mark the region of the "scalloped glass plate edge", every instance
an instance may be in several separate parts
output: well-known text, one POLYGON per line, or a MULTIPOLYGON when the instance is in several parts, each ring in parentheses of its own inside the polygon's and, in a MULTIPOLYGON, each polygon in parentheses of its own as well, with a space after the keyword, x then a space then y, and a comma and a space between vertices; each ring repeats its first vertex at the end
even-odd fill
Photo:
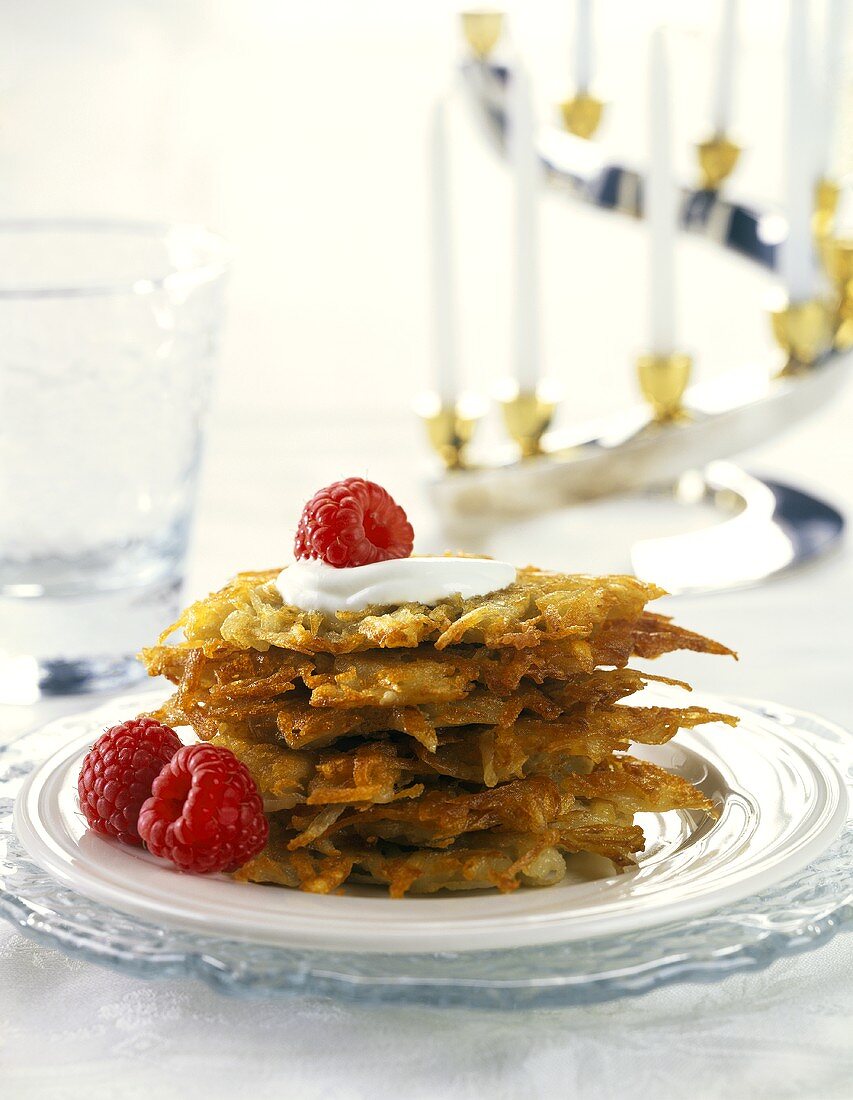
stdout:
MULTIPOLYGON (((71 955, 142 978, 194 977, 223 993, 242 996, 323 996, 367 1004, 389 1003, 510 1009, 589 1003, 641 994, 672 981, 715 981, 735 972, 765 968, 781 956, 802 952, 823 943, 853 917, 853 818, 850 814, 838 838, 801 873, 773 888, 704 916, 631 934, 579 944, 420 956, 340 953, 272 948, 158 928, 84 898, 61 886, 27 859, 10 828, 15 790, 46 751, 38 752, 38 731, 0 748, 0 914, 30 938, 71 955)), ((736 699, 732 701, 814 740, 843 774, 849 798, 853 799, 853 737, 841 727, 809 713, 755 700, 736 699)))

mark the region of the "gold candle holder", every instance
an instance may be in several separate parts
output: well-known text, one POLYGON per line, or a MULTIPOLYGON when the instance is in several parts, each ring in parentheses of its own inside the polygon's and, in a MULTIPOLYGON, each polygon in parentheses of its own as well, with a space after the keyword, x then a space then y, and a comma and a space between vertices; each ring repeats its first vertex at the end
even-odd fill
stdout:
POLYGON ((827 303, 819 298, 791 303, 770 313, 774 337, 788 358, 781 374, 792 373, 810 367, 818 358, 829 350, 833 343, 833 320, 832 311, 827 303))
POLYGON ((600 100, 583 91, 578 91, 576 95, 560 103, 560 110, 564 128, 569 132, 580 138, 588 140, 592 138, 598 129, 603 115, 604 103, 600 100))
POLYGON ((680 353, 671 353, 666 355, 644 354, 638 357, 637 366, 639 384, 643 395, 652 408, 655 421, 660 422, 669 422, 687 417, 682 399, 692 372, 692 356, 680 353))
POLYGON ((528 458, 542 453, 541 442, 542 437, 551 424, 557 405, 556 396, 548 393, 545 387, 540 386, 534 391, 513 389, 500 398, 505 426, 509 434, 518 446, 523 457, 528 458))
POLYGON ((840 186, 833 180, 825 178, 818 181, 815 187, 814 200, 814 211, 812 221, 812 227, 815 238, 819 241, 829 238, 832 234, 840 195, 840 186))
POLYGON ((717 191, 735 169, 742 151, 741 147, 731 141, 723 134, 718 134, 696 146, 700 170, 700 187, 704 190, 717 191))
POLYGON ((836 326, 834 340, 835 346, 841 349, 853 347, 853 239, 837 239, 831 237, 821 241, 821 255, 825 269, 836 291, 836 326))
POLYGON ((461 468, 465 463, 465 449, 472 439, 477 424, 483 413, 481 406, 472 400, 464 399, 452 404, 442 402, 437 394, 427 394, 416 403, 416 411, 426 425, 429 442, 448 470, 461 468))
POLYGON ((503 33, 504 13, 498 10, 489 10, 485 9, 461 12, 462 29, 465 38, 472 51, 479 60, 485 60, 493 50, 503 33))

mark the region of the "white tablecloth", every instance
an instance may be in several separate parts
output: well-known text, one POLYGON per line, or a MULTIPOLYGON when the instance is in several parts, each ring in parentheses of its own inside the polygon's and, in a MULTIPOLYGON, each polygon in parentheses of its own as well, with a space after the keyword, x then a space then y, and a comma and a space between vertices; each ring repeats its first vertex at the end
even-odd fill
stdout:
POLYGON ((278 1002, 232 1001, 187 982, 144 983, 68 960, 5 932, 0 943, 0 1075, 5 1095, 20 1100, 75 1100, 79 1097, 168 1098, 246 1100, 276 1096, 316 1100, 406 1097, 521 1100, 578 1096, 599 1098, 764 1097, 849 1100, 853 1058, 850 1048, 853 960, 850 936, 814 954, 777 964, 761 974, 732 977, 716 985, 686 984, 629 1001, 593 1007, 517 1014, 347 1007, 314 1001, 278 1002))
MULTIPOLYGON (((422 549, 437 549, 423 488, 424 452, 406 406, 426 367, 423 130, 428 100, 445 77, 449 5, 351 4, 171 3, 44 0, 7 7, 8 30, 0 39, 2 111, 0 201, 9 212, 90 211, 197 218, 224 230, 237 249, 228 333, 191 561, 189 591, 201 593, 237 570, 284 559, 302 501, 326 481, 358 471, 384 482, 411 508, 422 549)), ((124 1097, 213 1098, 507 1097, 853 1097, 853 937, 846 933, 816 951, 711 985, 682 984, 631 1000, 594 1007, 500 1015, 449 1010, 361 1008, 309 1001, 230 1001, 193 982, 147 983, 65 958, 0 925, 0 1091, 16 1100, 124 1097)), ((850 623, 853 562, 846 549, 813 568, 760 589, 674 603, 680 620, 736 646, 740 664, 685 655, 666 660, 666 670, 716 692, 770 698, 852 725, 850 623)), ((630 356, 642 340, 643 295, 624 293, 646 270, 638 227, 576 212, 555 199, 545 209, 545 352, 570 389, 570 420, 629 400, 630 356)), ((506 178, 466 128, 464 113, 456 118, 466 375, 479 383, 507 369, 506 178)), ((693 244, 681 254, 683 327, 706 374, 770 352, 759 277, 693 244)), ((853 390, 817 420, 749 457, 747 465, 814 486, 853 512, 853 390)), ((745 189, 774 196, 779 190, 777 131, 778 26, 764 30, 767 4, 751 14, 740 110, 750 149, 740 180, 745 189)), ((614 91, 606 143, 636 153, 641 146, 638 37, 650 17, 644 5, 602 5, 603 77, 614 91)), ((707 6, 681 4, 675 9, 683 170, 691 171, 689 147, 705 109, 707 51, 693 30, 707 18, 707 6)), ((543 59, 543 102, 562 91, 564 3, 528 7, 519 25, 543 59)), ((624 566, 622 551, 597 532, 613 531, 613 511, 588 510, 573 525, 558 555, 565 565, 624 566)), ((33 709, 0 708, 0 734, 5 739, 82 700, 33 709)), ((559 551, 521 533, 517 553, 526 560, 559 551)), ((641 523, 643 513, 627 505, 618 522, 641 523)))

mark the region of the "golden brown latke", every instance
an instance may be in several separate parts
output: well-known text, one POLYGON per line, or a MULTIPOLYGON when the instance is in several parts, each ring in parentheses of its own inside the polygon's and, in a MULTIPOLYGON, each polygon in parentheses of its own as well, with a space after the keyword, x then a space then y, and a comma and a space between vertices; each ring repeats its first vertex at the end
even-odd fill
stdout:
POLYGON ((236 873, 243 881, 272 882, 322 893, 333 891, 346 880, 388 884, 392 896, 449 889, 497 888, 506 893, 521 884, 552 885, 565 875, 564 853, 589 852, 606 857, 618 867, 626 865, 644 844, 642 830, 632 823, 634 807, 657 811, 692 808, 714 813, 715 807, 686 781, 652 765, 627 758, 596 769, 590 776, 569 776, 559 785, 540 779, 519 781, 483 793, 429 792, 416 799, 349 813, 323 810, 310 817, 303 810, 275 815, 269 843, 261 854, 236 873))
POLYGON ((291 811, 286 827, 296 834, 288 844, 291 849, 301 848, 319 841, 332 840, 343 831, 352 830, 365 840, 382 839, 417 847, 444 847, 462 834, 498 828, 539 834, 560 817, 563 800, 557 785, 548 778, 536 776, 511 782, 489 790, 470 792, 455 783, 425 789, 422 784, 409 797, 382 804, 355 807, 339 806, 333 808, 299 807, 291 811), (314 826, 318 820, 322 822, 321 829, 314 826))
MULTIPOLYGON (((270 841, 262 853, 236 872, 235 878, 241 881, 274 883, 317 893, 330 893, 347 881, 386 885, 392 897, 403 897, 406 893, 425 894, 444 890, 499 889, 507 893, 519 885, 546 886, 559 882, 565 875, 565 861, 556 845, 558 835, 549 833, 533 836, 503 834, 498 841, 489 834, 475 834, 445 850, 408 850, 389 845, 372 845, 351 837, 340 849, 328 853, 289 849, 287 834, 273 823, 270 841)), ((636 839, 637 830, 630 827, 614 831, 614 849, 627 850, 636 839)))
POLYGON ((351 830, 368 842, 377 839, 415 847, 445 847, 462 835, 485 830, 540 833, 548 829, 566 827, 576 801, 581 800, 586 809, 600 801, 610 804, 609 816, 630 815, 637 811, 665 811, 673 809, 699 809, 714 814, 714 805, 687 781, 643 761, 624 756, 598 765, 587 775, 564 774, 558 781, 537 775, 515 780, 490 789, 471 792, 464 785, 445 782, 441 786, 413 787, 406 797, 378 805, 325 808, 302 806, 292 810, 286 826, 294 835, 288 846, 295 849, 335 838, 339 833, 351 830))
MULTIPOLYGON (((532 649, 493 651, 474 646, 456 646, 440 652, 428 645, 409 651, 374 651, 335 657, 322 654, 313 657, 272 648, 265 653, 235 650, 222 644, 213 656, 200 649, 159 646, 144 650, 141 656, 151 676, 163 675, 180 687, 175 706, 187 713, 199 702, 213 714, 263 719, 288 713, 281 700, 298 688, 307 689, 311 707, 356 709, 449 703, 465 699, 479 684, 498 697, 513 695, 526 680, 540 685, 550 680, 568 682, 563 694, 576 692, 579 700, 592 699, 597 691, 625 690, 617 699, 630 694, 629 683, 639 684, 640 673, 626 671, 622 682, 609 671, 596 673, 596 665, 623 666, 633 652, 648 658, 679 647, 716 653, 731 653, 724 646, 672 625, 668 620, 645 614, 639 624, 614 623, 606 629, 610 643, 618 633, 618 644, 610 645, 603 633, 598 637, 604 648, 583 641, 545 642, 532 649)), ((292 709, 295 715, 304 710, 303 696, 293 696, 292 709)), ((336 729, 343 729, 343 719, 330 719, 336 729)))
POLYGON ((438 776, 476 786, 494 787, 511 779, 540 775, 558 780, 567 773, 586 772, 634 743, 661 744, 669 740, 677 730, 716 721, 735 724, 730 716, 708 712, 704 708, 612 707, 570 715, 551 722, 522 717, 509 726, 478 726, 439 730, 435 752, 428 751, 423 745, 392 734, 377 740, 346 739, 345 746, 319 751, 293 751, 283 746, 248 740, 223 728, 212 737, 213 743, 230 749, 249 769, 268 805, 287 809, 305 801, 310 805, 384 803, 403 796, 419 782, 435 781, 438 776))
POLYGON ((646 603, 664 594, 662 590, 630 576, 597 577, 559 574, 528 567, 518 571, 516 582, 504 589, 483 597, 451 597, 431 606, 414 603, 327 616, 285 605, 275 583, 279 570, 238 574, 227 586, 192 605, 161 638, 162 643, 176 630, 183 629, 185 640, 177 644, 202 648, 212 655, 224 642, 235 648, 267 651, 271 646, 303 653, 349 653, 378 648, 414 648, 428 641, 439 651, 452 644, 478 644, 492 649, 536 646, 544 639, 588 638, 604 623, 616 620, 637 621, 646 603))
MULTIPOLYGON (((245 735, 267 740, 271 734, 281 737, 293 747, 318 747, 344 735, 389 730, 407 731, 408 722, 400 716, 415 711, 433 728, 478 724, 508 724, 523 712, 550 719, 569 712, 605 707, 640 692, 648 682, 664 683, 690 692, 690 686, 681 681, 634 669, 599 669, 588 675, 576 675, 565 681, 521 682, 514 692, 496 693, 475 684, 461 699, 414 704, 404 694, 401 703, 331 708, 313 705, 311 692, 300 685, 270 699, 253 697, 247 692, 235 697, 219 689, 230 685, 210 684, 210 677, 197 675, 210 661, 199 651, 191 651, 178 692, 162 704, 160 714, 182 724, 201 717, 201 733, 206 725, 215 733, 215 721, 225 720, 245 729, 245 735)), ((392 665, 387 665, 387 680, 398 682, 392 665)))
MULTIPOLYGON (((565 713, 609 705, 641 690, 647 681, 663 679, 629 669, 600 670, 586 677, 576 676, 566 682, 525 683, 511 695, 501 696, 477 685, 461 700, 413 705, 407 702, 395 705, 336 708, 314 707, 309 692, 302 688, 269 699, 250 696, 247 691, 235 696, 221 693, 220 684, 204 685, 211 677, 196 674, 209 659, 196 650, 186 666, 178 693, 160 707, 159 717, 168 724, 193 724, 201 737, 213 736, 224 724, 247 739, 269 740, 278 735, 293 749, 324 747, 343 736, 393 731, 407 733, 433 752, 437 746, 437 730, 470 725, 509 725, 522 713, 552 720, 565 713)), ((392 667, 388 669, 388 680, 395 678, 392 667)), ((685 687, 677 681, 663 681, 685 687)))

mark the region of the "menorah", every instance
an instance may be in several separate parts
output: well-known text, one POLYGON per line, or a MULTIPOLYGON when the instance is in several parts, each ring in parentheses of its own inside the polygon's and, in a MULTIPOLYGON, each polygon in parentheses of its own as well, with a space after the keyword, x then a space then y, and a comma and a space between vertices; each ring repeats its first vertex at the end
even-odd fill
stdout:
MULTIPOLYGON (((537 142, 528 75, 518 57, 508 64, 491 59, 505 26, 499 12, 467 12, 461 21, 470 52, 460 67, 464 85, 483 128, 500 154, 508 156, 515 174, 515 380, 500 396, 507 442, 479 448, 474 433, 483 408, 459 398, 451 368, 455 323, 453 312, 443 106, 437 108, 433 133, 433 262, 438 386, 419 409, 445 471, 431 489, 442 516, 495 524, 604 496, 629 492, 674 494, 676 500, 712 502, 725 519, 707 530, 636 544, 631 554, 634 571, 679 591, 710 590, 756 583, 827 551, 842 535, 845 520, 831 505, 796 487, 751 475, 723 460, 772 438, 829 403, 846 379, 853 342, 853 240, 838 235, 834 224, 840 187, 824 167, 796 154, 812 118, 804 107, 811 92, 807 0, 791 0, 788 36, 788 141, 787 220, 761 203, 747 205, 726 196, 726 185, 741 152, 729 135, 736 0, 724 0, 712 133, 697 145, 697 180, 693 186, 679 186, 671 170, 667 57, 660 30, 652 40, 650 166, 647 176, 607 160, 593 143, 605 106, 591 91, 589 65, 590 0, 578 0, 574 93, 559 107, 563 127, 551 126, 537 142), (635 364, 643 405, 611 415, 603 427, 552 428, 558 397, 537 375, 536 195, 540 179, 574 200, 649 221, 651 258, 649 348, 635 364), (768 319, 780 351, 761 379, 743 368, 691 386, 691 361, 674 339, 674 242, 678 231, 697 235, 781 278, 787 291, 768 319)), ((841 40, 842 0, 832 0, 827 34, 841 40)), ((837 67, 826 78, 840 84, 837 67)))

